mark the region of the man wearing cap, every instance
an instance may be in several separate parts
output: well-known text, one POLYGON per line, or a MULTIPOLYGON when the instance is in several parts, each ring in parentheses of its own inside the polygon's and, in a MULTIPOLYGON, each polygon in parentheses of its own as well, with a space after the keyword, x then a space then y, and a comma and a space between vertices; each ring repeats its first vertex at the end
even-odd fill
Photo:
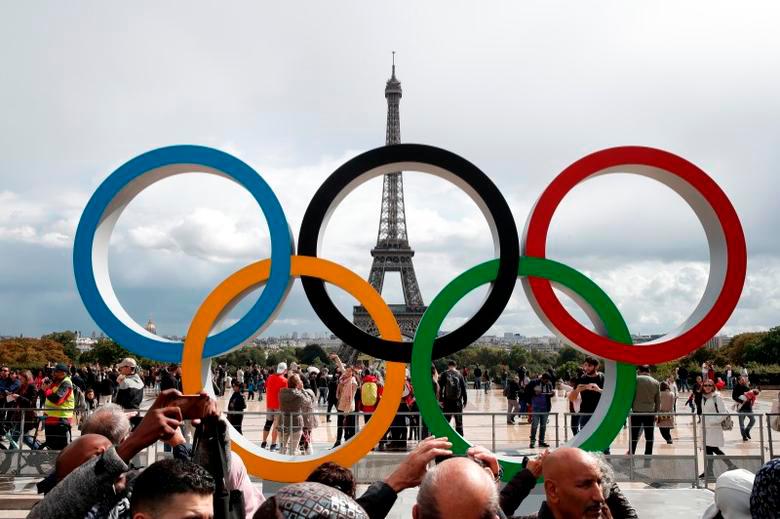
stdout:
POLYGON ((69 439, 71 426, 75 405, 75 400, 72 381, 68 375, 68 367, 61 363, 57 363, 54 368, 52 375, 52 382, 50 386, 45 392, 45 400, 44 404, 46 445, 51 450, 61 450, 67 446, 69 439))
POLYGON ((124 358, 118 365, 120 374, 117 380, 118 384, 118 390, 115 402, 127 410, 138 410, 143 400, 143 394, 144 384, 141 378, 137 373, 137 364, 134 358, 124 358))
POLYGON ((287 387, 288 382, 285 374, 287 371, 287 363, 281 362, 277 365, 276 373, 269 376, 266 383, 267 401, 267 412, 266 421, 263 430, 261 448, 267 447, 267 437, 273 426, 270 450, 274 450, 278 447, 276 444, 280 419, 279 404, 279 393, 283 387, 287 387))

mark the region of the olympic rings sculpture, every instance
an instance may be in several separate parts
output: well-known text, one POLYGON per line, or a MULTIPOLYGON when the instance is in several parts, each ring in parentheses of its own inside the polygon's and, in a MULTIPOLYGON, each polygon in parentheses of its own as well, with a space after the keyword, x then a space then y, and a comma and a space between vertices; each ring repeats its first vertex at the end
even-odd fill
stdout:
MULTIPOLYGON (((447 150, 420 144, 399 144, 373 149, 349 160, 328 177, 315 194, 303 217, 296 252, 284 211, 270 186, 247 163, 213 148, 186 145, 166 147, 147 152, 118 167, 94 192, 80 219, 74 243, 74 274, 81 297, 92 318, 108 335, 133 353, 161 361, 182 363, 184 392, 193 393, 211 387, 208 359, 235 349, 264 330, 279 311, 295 277, 300 277, 306 294, 316 313, 333 334, 360 351, 387 362, 384 395, 370 421, 348 443, 322 456, 287 456, 262 450, 231 427, 232 448, 244 459, 250 474, 281 482, 303 481, 317 465, 330 460, 349 467, 372 449, 390 426, 403 390, 406 363, 411 363, 411 376, 420 412, 433 434, 449 436, 456 454, 462 454, 471 445, 451 428, 437 404, 430 377, 430 360, 451 354, 471 344, 490 328, 508 303, 518 276, 535 312, 554 333, 573 346, 605 359, 605 388, 591 421, 568 443, 593 451, 606 449, 622 427, 631 407, 635 386, 634 365, 659 363, 678 358, 700 347, 724 325, 737 304, 745 280, 747 260, 745 238, 737 213, 719 186, 697 166, 664 150, 634 146, 610 148, 596 152, 569 165, 544 191, 531 212, 521 242, 508 204, 494 183, 475 165, 447 150), (650 343, 633 346, 628 328, 614 303, 593 281, 569 267, 546 258, 546 240, 551 220, 564 195, 588 178, 613 172, 631 173, 656 179, 674 190, 688 203, 704 227, 710 250, 710 274, 702 299, 689 318, 673 331, 650 343), (184 343, 163 339, 146 331, 125 312, 112 289, 108 271, 108 244, 114 226, 124 208, 142 190, 165 177, 194 171, 223 176, 247 188, 263 211, 270 230, 271 257, 242 268, 214 288, 194 315, 184 343), (485 215, 493 236, 497 258, 470 269, 450 282, 433 300, 422 319, 412 342, 404 342, 392 312, 376 291, 353 271, 318 257, 318 247, 330 215, 347 194, 371 178, 395 171, 421 171, 449 180, 465 191, 485 215), (326 291, 325 282, 346 290, 364 306, 378 327, 379 337, 372 336, 356 327, 338 311, 326 291), (439 329, 448 312, 469 292, 485 283, 491 286, 482 307, 460 328, 438 338, 439 329), (208 336, 221 317, 251 288, 263 286, 259 299, 242 318, 224 331, 208 336), (567 312, 553 290, 553 285, 574 299, 592 320, 595 332, 581 325, 567 312)), ((511 459, 501 459, 506 480, 520 467, 511 459)))

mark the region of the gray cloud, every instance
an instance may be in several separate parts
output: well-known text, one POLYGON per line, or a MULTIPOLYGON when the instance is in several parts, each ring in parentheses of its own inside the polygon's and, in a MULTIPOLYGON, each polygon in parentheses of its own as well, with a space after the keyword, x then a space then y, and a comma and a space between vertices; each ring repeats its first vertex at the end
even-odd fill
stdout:
MULTIPOLYGON (((403 141, 432 143, 459 153, 482 168, 506 194, 520 230, 541 190, 567 165, 596 149, 625 144, 654 145, 684 156, 708 172, 726 191, 742 219, 751 259, 744 296, 726 331, 775 326, 780 297, 780 250, 776 237, 780 118, 778 51, 775 23, 780 8, 767 1, 739 11, 724 3, 637 5, 606 3, 566 6, 500 3, 488 7, 439 3, 416 5, 413 11, 392 6, 309 4, 304 11, 281 4, 193 4, 93 5, 88 12, 55 3, 14 5, 3 11, 0 55, 7 73, 0 88, 4 118, 0 119, 0 301, 7 310, 0 318, 0 332, 38 334, 56 328, 94 328, 75 291, 69 255, 76 224, 89 195, 114 168, 143 151, 172 143, 200 143, 233 152, 258 170, 279 195, 295 236, 306 206, 323 178, 351 156, 384 142, 384 90, 390 50, 398 50, 398 74, 404 89, 401 111, 403 141)), ((555 215, 548 243, 549 256, 589 274, 617 301, 633 331, 658 332, 674 327, 695 306, 705 283, 708 257, 703 233, 689 208, 670 191, 647 180, 614 175, 577 186, 555 215)), ((121 301, 139 322, 153 315, 162 330, 183 334, 197 305, 218 281, 248 262, 268 255, 266 223, 251 197, 230 182, 188 175, 162 182, 139 195, 119 221, 111 247, 111 275, 121 301)), ((444 182, 409 173, 406 177, 407 213, 420 285, 427 302, 456 274, 494 255, 486 223, 470 200, 444 182)), ((323 245, 323 254, 366 276, 378 221, 381 184, 375 180, 352 194, 334 214, 323 245)), ((297 287, 271 333, 304 329, 324 331, 297 287)), ((545 334, 519 290, 493 330, 545 334)), ((459 304, 445 324, 451 328, 474 311, 484 290, 459 304)), ((334 289, 334 298, 347 314, 354 302, 334 289)))

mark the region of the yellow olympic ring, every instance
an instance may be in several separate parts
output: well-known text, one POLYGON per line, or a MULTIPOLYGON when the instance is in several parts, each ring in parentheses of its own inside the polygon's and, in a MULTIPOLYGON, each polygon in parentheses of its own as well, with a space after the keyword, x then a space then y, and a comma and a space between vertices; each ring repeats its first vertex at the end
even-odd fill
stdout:
MULTIPOLYGON (((322 463, 330 461, 345 466, 351 466, 372 449, 386 433, 397 411, 402 396, 405 379, 405 363, 387 362, 383 397, 367 425, 347 443, 325 455, 314 458, 297 459, 260 450, 258 446, 239 434, 230 426, 232 450, 241 457, 250 473, 261 478, 282 482, 304 481, 311 472, 322 463)), ((210 363, 202 363, 202 355, 206 338, 221 314, 246 292, 265 283, 270 274, 271 260, 263 260, 249 265, 234 273, 217 286, 206 298, 196 313, 187 333, 182 356, 182 383, 184 392, 190 394, 202 392, 208 380, 210 363)), ((369 283, 344 267, 320 258, 301 256, 292 256, 290 277, 310 276, 321 279, 343 289, 354 297, 365 307, 377 326, 381 337, 388 340, 400 341, 402 337, 399 327, 389 307, 369 283)))

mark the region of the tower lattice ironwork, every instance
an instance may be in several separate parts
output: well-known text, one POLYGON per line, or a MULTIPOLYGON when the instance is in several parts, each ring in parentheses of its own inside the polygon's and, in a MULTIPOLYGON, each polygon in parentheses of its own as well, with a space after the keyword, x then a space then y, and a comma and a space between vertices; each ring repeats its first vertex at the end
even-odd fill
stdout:
MULTIPOLYGON (((380 219, 376 245, 371 251, 373 260, 368 282, 381 294, 386 272, 399 272, 400 276, 404 300, 403 304, 389 304, 390 308, 397 320, 403 336, 412 339, 426 308, 419 287, 412 260, 414 252, 409 243, 406 223, 402 171, 384 174, 380 219)), ((401 143, 399 106, 402 95, 401 83, 395 76, 395 65, 393 61, 391 78, 386 82, 385 93, 388 107, 387 114, 386 145, 401 143)), ((356 326, 374 335, 378 334, 377 328, 363 306, 355 306, 353 310, 353 321, 356 326)), ((358 352, 351 348, 345 348, 344 354, 354 360, 358 352)))

